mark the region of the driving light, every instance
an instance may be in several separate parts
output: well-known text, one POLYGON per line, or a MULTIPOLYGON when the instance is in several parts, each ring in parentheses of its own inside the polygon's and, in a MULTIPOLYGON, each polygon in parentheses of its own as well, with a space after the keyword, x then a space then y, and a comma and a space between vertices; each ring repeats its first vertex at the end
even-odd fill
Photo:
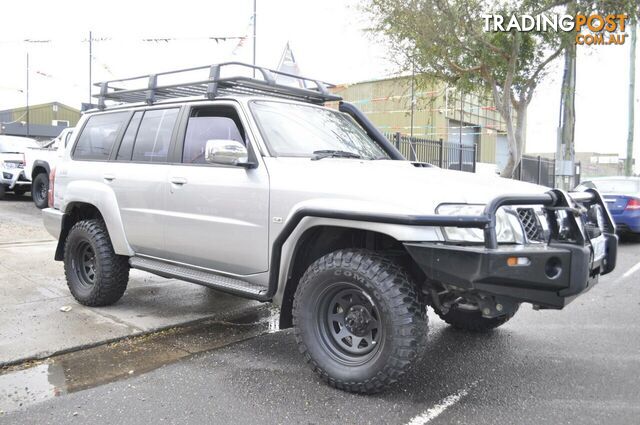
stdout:
MULTIPOLYGON (((523 243, 524 238, 522 230, 515 215, 507 213, 504 208, 500 208, 496 214, 496 235, 499 243, 523 243)), ((448 241, 461 242, 480 243, 484 242, 484 234, 482 229, 451 227, 444 227, 443 230, 448 241)), ((485 205, 477 204, 441 204, 436 210, 436 214, 457 216, 468 215, 477 216, 483 214, 485 205)))
POLYGON ((589 222, 594 224, 598 227, 600 231, 604 231, 605 229, 604 213, 602 207, 597 204, 590 206, 587 215, 589 222))

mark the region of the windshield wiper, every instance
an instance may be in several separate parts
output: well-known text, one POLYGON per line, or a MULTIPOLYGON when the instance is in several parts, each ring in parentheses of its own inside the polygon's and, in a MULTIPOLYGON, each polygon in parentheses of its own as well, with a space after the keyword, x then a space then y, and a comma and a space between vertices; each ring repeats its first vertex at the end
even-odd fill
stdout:
POLYGON ((313 152, 313 156, 310 160, 319 160, 325 158, 333 157, 338 158, 347 158, 362 159, 362 156, 351 152, 338 150, 318 150, 313 152))

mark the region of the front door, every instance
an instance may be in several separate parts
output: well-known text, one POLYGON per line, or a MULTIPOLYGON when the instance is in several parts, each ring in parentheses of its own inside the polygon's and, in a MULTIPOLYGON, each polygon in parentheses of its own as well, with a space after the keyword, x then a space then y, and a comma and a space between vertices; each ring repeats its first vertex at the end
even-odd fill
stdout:
POLYGON ((236 104, 223 102, 216 106, 194 107, 189 111, 183 140, 178 140, 177 146, 182 149, 182 163, 170 165, 168 179, 168 188, 165 227, 167 259, 201 267, 238 275, 247 275, 268 271, 269 178, 263 163, 256 168, 248 169, 241 167, 209 164, 205 162, 205 145, 207 140, 219 139, 240 141, 248 146, 251 142, 236 104))

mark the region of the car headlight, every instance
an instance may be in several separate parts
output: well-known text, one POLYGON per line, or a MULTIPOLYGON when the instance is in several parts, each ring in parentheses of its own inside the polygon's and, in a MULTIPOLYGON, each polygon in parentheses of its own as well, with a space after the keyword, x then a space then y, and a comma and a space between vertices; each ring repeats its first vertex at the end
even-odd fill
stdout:
POLYGON ((0 168, 11 169, 18 168, 18 163, 12 162, 8 162, 0 161, 0 168))
MULTIPOLYGON (((499 208, 496 214, 496 235, 499 243, 524 243, 524 237, 522 229, 516 216, 507 212, 504 208, 499 208)), ((480 243, 484 242, 484 234, 482 229, 453 227, 442 227, 447 240, 457 242, 472 242, 480 243)), ((457 216, 468 215, 477 216, 483 214, 485 205, 473 204, 441 204, 436 210, 436 214, 457 216)))

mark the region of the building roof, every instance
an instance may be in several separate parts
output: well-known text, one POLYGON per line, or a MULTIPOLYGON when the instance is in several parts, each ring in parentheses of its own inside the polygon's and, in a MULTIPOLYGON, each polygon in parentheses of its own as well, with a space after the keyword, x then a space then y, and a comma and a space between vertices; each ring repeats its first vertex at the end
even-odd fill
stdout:
MULTIPOLYGON (((50 107, 54 105, 76 112, 80 115, 80 110, 76 108, 67 105, 56 101, 52 102, 44 103, 39 104, 29 105, 29 109, 32 110, 39 109, 45 107, 50 107)), ((26 106, 20 106, 18 107, 10 108, 8 109, 0 110, 0 113, 14 112, 22 110, 26 110, 26 106)))

